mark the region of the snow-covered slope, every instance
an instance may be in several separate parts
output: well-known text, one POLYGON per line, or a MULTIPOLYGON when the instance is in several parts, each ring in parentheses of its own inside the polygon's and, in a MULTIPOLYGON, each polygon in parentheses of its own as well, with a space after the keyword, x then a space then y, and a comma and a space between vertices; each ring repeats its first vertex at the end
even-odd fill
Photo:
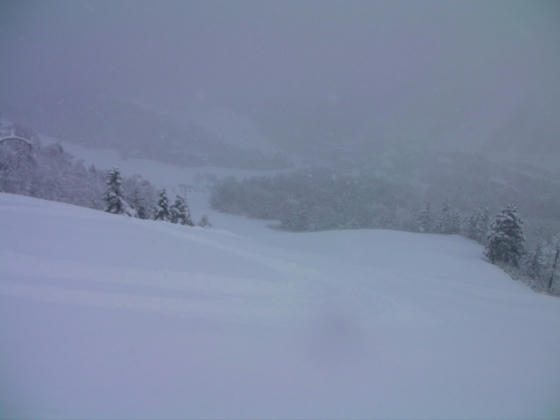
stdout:
POLYGON ((557 418, 560 413, 560 300, 534 293, 483 260, 481 247, 460 237, 371 230, 295 234, 268 229, 264 223, 225 215, 214 220, 215 229, 188 228, 166 223, 130 219, 78 207, 0 193, 0 417, 131 417, 232 418, 468 418, 472 417, 557 418))

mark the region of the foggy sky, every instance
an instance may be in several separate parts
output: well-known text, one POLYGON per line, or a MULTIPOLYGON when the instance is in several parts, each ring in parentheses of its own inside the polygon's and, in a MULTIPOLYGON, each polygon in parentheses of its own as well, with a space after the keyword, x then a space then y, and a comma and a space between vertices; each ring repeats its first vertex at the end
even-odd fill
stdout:
POLYGON ((403 136, 419 137, 438 136, 438 130, 448 133, 447 125, 454 125, 454 136, 460 141, 491 137, 518 109, 540 107, 539 113, 549 112, 551 122, 559 112, 560 28, 560 4, 554 1, 545 2, 368 1, 78 1, 0 1, 0 79, 1 103, 49 103, 78 95, 100 95, 126 98, 155 106, 180 116, 192 104, 227 107, 254 118, 271 135, 291 141, 312 137, 357 138, 372 131, 395 132, 403 136))

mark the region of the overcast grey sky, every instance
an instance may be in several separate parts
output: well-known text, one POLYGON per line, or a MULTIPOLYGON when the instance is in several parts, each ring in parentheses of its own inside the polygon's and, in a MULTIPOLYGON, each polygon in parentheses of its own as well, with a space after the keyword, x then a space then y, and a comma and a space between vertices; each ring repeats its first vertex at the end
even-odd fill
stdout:
POLYGON ((47 1, 0 1, 0 84, 3 100, 41 103, 84 94, 126 97, 180 114, 191 103, 226 106, 278 129, 278 136, 298 136, 294 131, 280 129, 291 125, 300 135, 323 136, 327 134, 359 136, 353 127, 402 131, 401 135, 430 135, 445 121, 467 126, 470 136, 482 135, 476 131, 497 130, 495 121, 524 104, 534 102, 558 112, 560 56, 560 2, 547 1, 285 1, 47 1))

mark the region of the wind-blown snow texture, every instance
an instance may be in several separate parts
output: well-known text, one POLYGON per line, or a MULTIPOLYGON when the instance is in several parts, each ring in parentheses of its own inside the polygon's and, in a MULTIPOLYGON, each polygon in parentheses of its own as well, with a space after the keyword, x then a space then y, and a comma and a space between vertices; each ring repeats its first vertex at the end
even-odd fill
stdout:
POLYGON ((456 417, 557 418, 560 414, 560 300, 535 293, 483 260, 481 247, 460 237, 373 230, 339 231, 300 234, 269 230, 264 223, 224 215, 216 229, 202 229, 129 218, 21 196, 0 193, 0 397, 1 417, 148 417, 369 418, 378 417, 451 418, 456 417))

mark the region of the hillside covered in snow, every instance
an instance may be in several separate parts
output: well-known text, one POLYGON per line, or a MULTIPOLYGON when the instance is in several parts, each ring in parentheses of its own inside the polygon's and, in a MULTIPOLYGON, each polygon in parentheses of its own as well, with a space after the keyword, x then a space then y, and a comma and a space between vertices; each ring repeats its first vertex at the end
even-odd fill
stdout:
POLYGON ((0 280, 0 419, 250 419, 560 419, 560 83, 560 2, 513 0, 466 2, 440 0, 343 2, 339 0, 275 1, 6 1, 0 2, 0 280))
POLYGON ((380 230, 355 230, 303 233, 270 230, 264 222, 211 212, 214 229, 193 228, 114 215, 98 211, 11 194, 0 194, 0 378, 0 417, 114 418, 118 417, 257 418, 557 418, 560 413, 558 391, 560 383, 560 305, 558 299, 533 292, 484 260, 481 246, 458 236, 432 235, 380 230))

